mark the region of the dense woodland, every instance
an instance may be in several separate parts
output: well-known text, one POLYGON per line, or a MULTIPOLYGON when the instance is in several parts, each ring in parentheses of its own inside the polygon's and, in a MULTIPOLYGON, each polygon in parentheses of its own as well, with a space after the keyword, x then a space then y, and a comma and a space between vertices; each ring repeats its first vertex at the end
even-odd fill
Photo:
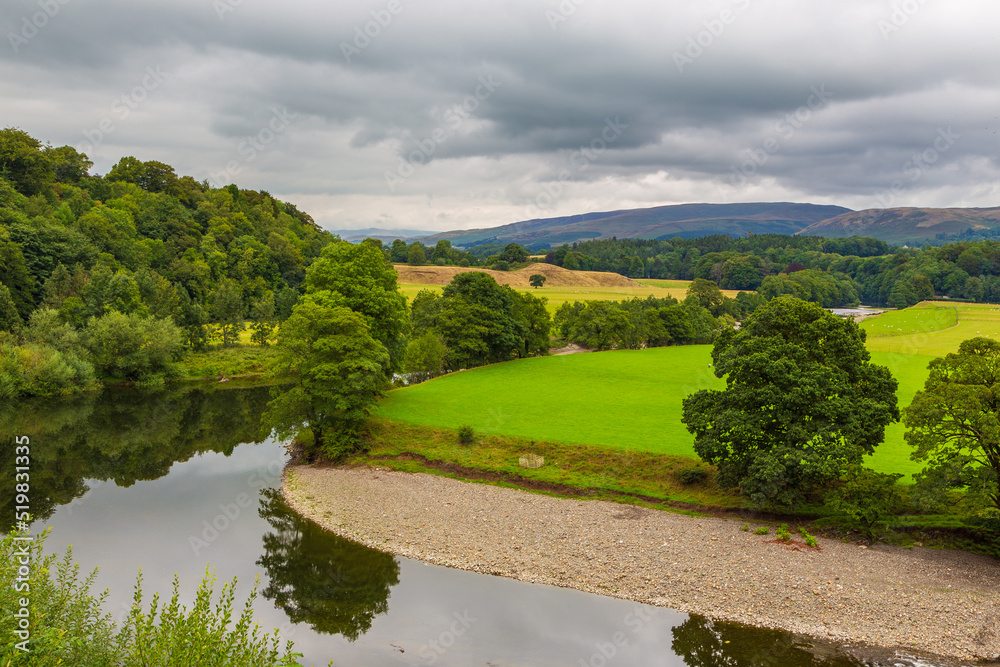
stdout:
POLYGON ((249 320, 257 340, 265 340, 278 322, 288 317, 301 294, 306 268, 336 237, 320 229, 308 215, 264 192, 242 190, 233 185, 217 190, 188 176, 179 177, 168 164, 125 157, 104 176, 90 176, 91 161, 71 147, 52 148, 16 129, 0 130, 0 335, 7 334, 6 345, 0 338, 0 395, 48 394, 93 383, 95 375, 130 380, 171 377, 183 349, 202 349, 212 341, 231 344, 249 320))

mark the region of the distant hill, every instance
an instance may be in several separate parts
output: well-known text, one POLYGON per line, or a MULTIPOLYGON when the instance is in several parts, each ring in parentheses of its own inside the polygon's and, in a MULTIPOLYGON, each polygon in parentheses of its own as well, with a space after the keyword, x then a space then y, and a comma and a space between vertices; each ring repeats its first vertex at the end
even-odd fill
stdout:
POLYGON ((975 231, 1000 229, 1000 207, 994 208, 907 208, 873 209, 850 212, 817 222, 802 230, 798 234, 831 237, 865 236, 877 238, 893 244, 918 244, 935 238, 938 234, 951 235, 971 229, 975 231))
POLYGON ((555 246, 582 240, 613 237, 626 238, 660 239, 680 236, 690 238, 716 234, 740 236, 750 233, 759 234, 770 233, 793 234, 816 223, 852 211, 839 206, 792 203, 742 203, 738 204, 688 204, 594 213, 555 218, 529 220, 491 228, 450 231, 416 238, 426 245, 434 245, 439 239, 447 239, 454 245, 466 247, 486 242, 507 243, 515 242, 527 246, 555 246))
POLYGON ((330 230, 335 234, 339 235, 342 240, 353 242, 359 242, 367 238, 373 238, 381 240, 388 243, 396 239, 409 239, 415 237, 424 236, 432 232, 428 230, 398 229, 372 228, 367 228, 363 229, 341 230, 330 230))

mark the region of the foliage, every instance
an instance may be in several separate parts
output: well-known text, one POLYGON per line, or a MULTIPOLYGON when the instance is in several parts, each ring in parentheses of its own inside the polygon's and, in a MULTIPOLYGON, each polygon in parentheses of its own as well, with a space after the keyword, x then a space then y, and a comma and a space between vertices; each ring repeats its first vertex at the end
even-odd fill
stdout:
POLYGON ((682 469, 678 474, 678 478, 682 484, 688 485, 704 483, 708 477, 708 471, 706 468, 699 466, 695 466, 682 469))
POLYGON ((444 289, 441 298, 429 291, 422 291, 416 297, 411 311, 414 333, 421 335, 431 330, 442 338, 448 350, 447 365, 452 369, 466 368, 544 353, 548 350, 551 321, 545 306, 546 301, 530 294, 516 292, 508 286, 501 286, 486 272, 466 272, 456 275, 444 289))
POLYGON ((398 293, 397 274, 380 249, 369 243, 353 244, 345 242, 335 242, 325 247, 318 259, 310 266, 306 276, 306 300, 328 306, 344 306, 361 315, 369 327, 371 336, 383 345, 390 355, 390 367, 395 371, 401 367, 406 348, 406 335, 409 331, 405 298, 398 293))
POLYGON ((958 351, 932 361, 929 366, 930 374, 923 389, 904 412, 904 421, 907 427, 906 440, 914 449, 913 460, 926 462, 926 468, 919 481, 924 488, 933 485, 943 490, 960 486, 1000 509, 1000 393, 1000 343, 987 338, 977 337, 962 342, 958 351))
POLYGON ((298 305, 279 329, 276 346, 278 353, 274 372, 295 382, 293 387, 276 387, 272 392, 273 398, 264 417, 265 425, 283 438, 296 436, 303 430, 311 430, 312 442, 307 457, 323 456, 335 460, 363 447, 362 437, 366 421, 387 383, 389 356, 384 346, 373 338, 363 317, 343 306, 330 307, 307 301, 298 305))
POLYGON ((419 337, 411 340, 407 347, 403 367, 408 379, 412 383, 425 381, 444 372, 448 353, 448 349, 440 336, 430 330, 419 337))
POLYGON ((63 395, 95 388, 96 384, 93 366, 73 354, 61 352, 49 346, 32 343, 21 345, 5 342, 0 337, 0 398, 9 399, 24 396, 50 396, 63 395))
POLYGON ((841 478, 842 484, 827 494, 826 503, 832 510, 847 517, 848 521, 861 530, 869 540, 874 540, 877 528, 882 525, 899 511, 902 500, 897 483, 904 475, 879 473, 859 465, 846 469, 841 478))
POLYGON ((463 425, 458 428, 457 434, 459 443, 464 445, 473 444, 475 437, 475 429, 470 425, 463 425))
POLYGON ((0 639, 0 664, 25 666, 66 664, 78 667, 138 667, 142 665, 228 667, 247 666, 274 667, 298 665, 290 641, 282 651, 277 631, 265 635, 252 620, 252 604, 257 594, 256 586, 234 623, 233 612, 235 581, 223 586, 219 599, 213 601, 214 577, 208 572, 201 583, 191 610, 179 605, 179 580, 175 578, 172 599, 163 605, 156 594, 147 609, 143 602, 141 574, 137 581, 133 601, 121 627, 116 627, 112 617, 101 610, 106 594, 96 598, 91 591, 97 570, 83 578, 68 549, 62 560, 44 553, 45 533, 34 541, 18 542, 19 533, 13 532, 0 537, 0 560, 4 565, 0 575, 0 615, 7 630, 0 639), (28 601, 30 639, 27 653, 15 647, 21 639, 9 629, 17 627, 16 613, 22 597, 28 601), (17 565, 26 546, 32 565, 26 582, 19 583, 17 565))
POLYGON ((765 526, 760 526, 754 530, 752 534, 759 535, 767 535, 769 532, 769 527, 765 526))
POLYGON ((182 352, 181 331, 171 320, 140 316, 136 314, 126 315, 116 311, 112 311, 98 318, 92 318, 83 332, 83 341, 97 371, 109 377, 144 382, 180 376, 181 370, 177 363, 182 352))
POLYGON ((547 279, 546 275, 538 274, 532 274, 529 279, 529 283, 532 287, 537 288, 543 287, 547 279))
POLYGON ((791 538, 791 533, 789 529, 787 524, 783 523, 779 527, 775 532, 775 537, 779 540, 788 542, 791 538))
POLYGON ((79 330, 93 317, 100 317, 111 311, 170 319, 185 330, 184 343, 194 349, 204 348, 209 320, 216 317, 225 344, 232 343, 249 308, 273 295, 278 320, 287 316, 300 291, 307 265, 336 237, 318 228, 309 216, 263 192, 241 190, 235 186, 214 189, 189 177, 178 177, 170 165, 125 156, 104 178, 87 174, 92 162, 69 146, 50 148, 19 130, 9 128, 0 134, 0 330, 13 330, 8 302, 13 302, 24 324, 38 308, 58 310, 64 322, 79 330))
POLYGON ((715 376, 726 379, 726 390, 701 390, 683 399, 683 422, 695 437, 695 450, 702 459, 719 467, 718 482, 724 487, 738 487, 757 504, 793 505, 802 502, 804 495, 837 478, 845 467, 858 462, 884 439, 885 426, 898 418, 896 394, 897 383, 886 368, 872 364, 864 345, 864 334, 852 320, 838 318, 816 305, 789 297, 776 298, 747 318, 739 331, 725 329, 716 341, 712 354, 715 376))

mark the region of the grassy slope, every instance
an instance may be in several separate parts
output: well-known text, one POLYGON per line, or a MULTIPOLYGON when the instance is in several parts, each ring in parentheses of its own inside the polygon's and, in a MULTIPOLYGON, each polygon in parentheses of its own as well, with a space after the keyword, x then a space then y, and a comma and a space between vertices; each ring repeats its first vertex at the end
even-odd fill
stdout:
POLYGON ((893 312, 863 321, 862 326, 869 334, 869 350, 936 357, 955 351, 963 340, 979 336, 1000 339, 1000 306, 993 304, 972 304, 940 302, 924 302, 909 309, 893 312))
MULTIPOLYGON (((621 351, 529 359, 457 373, 413 387, 393 391, 380 407, 379 416, 408 423, 453 428, 469 423, 480 433, 508 435, 564 443, 601 445, 616 449, 693 456, 693 439, 681 422, 681 399, 695 390, 725 386, 709 368, 711 346, 685 346, 636 351, 621 351)), ((887 365, 900 382, 900 406, 907 405, 924 381, 929 357, 874 352, 873 361, 887 365)), ((870 463, 877 470, 911 474, 920 468, 909 459, 909 450, 903 439, 903 426, 896 424, 887 429, 886 439, 870 463)))

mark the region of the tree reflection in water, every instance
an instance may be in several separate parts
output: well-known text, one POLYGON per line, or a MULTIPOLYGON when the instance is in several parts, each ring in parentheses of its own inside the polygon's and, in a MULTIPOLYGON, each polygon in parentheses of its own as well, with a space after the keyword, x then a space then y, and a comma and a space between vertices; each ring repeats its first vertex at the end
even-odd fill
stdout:
MULTIPOLYGON (((31 451, 31 505, 34 520, 47 520, 58 506, 68 504, 90 490, 85 480, 112 481, 120 487, 129 487, 137 481, 158 479, 166 475, 174 464, 204 452, 219 452, 228 456, 240 443, 263 442, 259 417, 270 397, 270 388, 263 386, 241 389, 202 384, 184 384, 149 390, 110 389, 74 397, 27 400, 0 405, 0 456, 13 463, 14 436, 29 436, 31 451)), ((0 466, 0 532, 14 524, 14 465, 0 466)))
POLYGON ((683 623, 673 628, 672 650, 690 667, 859 667, 864 664, 845 655, 832 645, 827 645, 805 638, 800 638, 786 632, 753 627, 732 623, 716 622, 704 617, 692 615, 683 623))
POLYGON ((375 617, 387 612, 390 589, 399 582, 399 564, 393 556, 363 546, 327 532, 312 522, 297 515, 283 501, 277 488, 262 491, 260 514, 274 529, 263 536, 264 554, 256 563, 265 568, 270 580, 262 595, 284 611, 293 623, 306 623, 317 632, 342 635, 352 642, 369 630, 375 617))

